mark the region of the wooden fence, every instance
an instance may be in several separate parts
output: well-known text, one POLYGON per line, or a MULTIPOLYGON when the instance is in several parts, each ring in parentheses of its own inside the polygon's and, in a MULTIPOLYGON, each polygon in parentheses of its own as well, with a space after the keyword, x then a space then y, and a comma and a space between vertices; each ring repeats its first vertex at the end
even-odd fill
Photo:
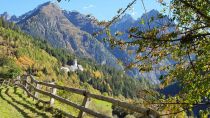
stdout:
POLYGON ((134 112, 136 112, 142 114, 142 117, 145 118, 158 118, 160 117, 158 113, 155 111, 149 108, 144 108, 130 104, 129 103, 114 99, 114 98, 107 97, 99 95, 93 94, 85 90, 56 85, 54 82, 49 83, 37 81, 32 75, 28 75, 21 78, 22 77, 17 77, 17 79, 13 80, 7 79, 9 80, 1 80, 0 78, 0 86, 3 85, 8 85, 11 83, 10 82, 17 86, 22 88, 29 97, 31 97, 39 102, 41 102, 45 104, 49 104, 52 108, 55 100, 59 100, 57 101, 64 103, 73 107, 80 110, 78 111, 80 111, 77 117, 71 115, 62 111, 62 113, 63 113, 69 117, 76 118, 81 118, 85 115, 83 114, 86 113, 95 117, 100 118, 110 118, 110 117, 92 110, 90 109, 88 109, 89 99, 93 98, 94 99, 105 101, 117 106, 128 109, 134 112), (67 91, 69 92, 78 94, 84 96, 84 98, 81 106, 68 100, 57 95, 56 96, 57 89, 67 91), (46 101, 39 98, 39 93, 50 97, 50 100, 46 101), (49 88, 50 88, 51 91, 45 91, 41 89, 41 86, 45 86, 49 88))

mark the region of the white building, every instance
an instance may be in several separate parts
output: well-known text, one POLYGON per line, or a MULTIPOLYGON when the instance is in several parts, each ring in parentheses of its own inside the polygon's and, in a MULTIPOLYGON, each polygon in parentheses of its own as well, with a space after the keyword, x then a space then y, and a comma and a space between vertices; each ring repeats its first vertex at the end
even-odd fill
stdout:
POLYGON ((62 70, 66 72, 74 72, 78 70, 80 71, 84 71, 84 67, 83 69, 82 65, 78 65, 77 60, 76 58, 74 61, 74 64, 70 66, 61 67, 61 71, 62 70))
POLYGON ((62 70, 66 72, 69 72, 71 70, 67 67, 61 67, 61 71, 62 70))

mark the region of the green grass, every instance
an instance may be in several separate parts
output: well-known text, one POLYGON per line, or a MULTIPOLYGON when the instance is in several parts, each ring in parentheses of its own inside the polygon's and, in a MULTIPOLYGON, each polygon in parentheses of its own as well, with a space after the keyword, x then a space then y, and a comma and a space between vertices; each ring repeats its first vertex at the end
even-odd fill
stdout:
POLYGON ((46 112, 46 110, 44 110, 44 107, 39 107, 37 106, 35 101, 34 101, 30 98, 29 98, 25 95, 24 95, 22 90, 18 88, 16 93, 14 93, 14 89, 13 87, 9 87, 7 88, 0 88, 0 118, 36 118, 51 118, 52 116, 53 115, 49 112, 46 112))
MULTIPOLYGON (((111 117, 112 117, 112 104, 104 101, 93 99, 92 98, 88 107, 90 109, 99 113, 105 114, 111 117)), ((54 107, 61 110, 67 112, 65 113, 69 113, 74 116, 77 116, 79 112, 79 110, 75 108, 68 105, 62 103, 58 101, 55 101, 55 103, 54 107)), ((79 103, 80 102, 75 102, 77 98, 78 99, 79 99, 81 98, 75 95, 73 95, 69 100, 73 102, 78 104, 81 105, 82 101, 79 103)), ((86 114, 84 117, 85 118, 92 118, 92 116, 86 114)))
POLYGON ((111 117, 112 115, 112 104, 104 101, 93 99, 92 100, 90 104, 90 109, 91 109, 100 113, 105 114, 111 117))
POLYGON ((0 103, 0 115, 1 113, 0 117, 3 118, 7 118, 11 117, 12 118, 13 117, 20 118, 24 116, 20 113, 18 111, 15 107, 8 103, 7 100, 3 100, 9 98, 7 97, 1 97, 6 95, 2 95, 3 93, 2 92, 2 88, 1 90, 0 94, 1 92, 0 103))
MULTIPOLYGON (((55 110, 48 110, 46 109, 50 107, 43 107, 43 104, 42 107, 40 103, 38 106, 36 101, 35 101, 31 98, 27 97, 27 96, 22 89, 18 88, 17 87, 17 91, 15 94, 15 88, 13 87, 5 87, 5 86, 0 88, 0 118, 46 118, 50 118, 55 116, 55 110)), ((111 104, 107 102, 102 101, 93 99, 92 98, 89 107, 91 109, 100 113, 105 114, 109 116, 111 116, 112 111, 111 104)), ((66 112, 67 113, 69 113, 74 116, 77 116, 79 112, 79 110, 65 104, 55 101, 55 103, 54 108, 59 109, 66 112)), ((78 105, 80 100, 80 96, 76 95, 72 95, 71 97, 71 101, 76 102, 78 105)), ((90 118, 92 117, 86 114, 85 117, 90 118)), ((45 97, 40 94, 39 96, 41 97, 45 97)))

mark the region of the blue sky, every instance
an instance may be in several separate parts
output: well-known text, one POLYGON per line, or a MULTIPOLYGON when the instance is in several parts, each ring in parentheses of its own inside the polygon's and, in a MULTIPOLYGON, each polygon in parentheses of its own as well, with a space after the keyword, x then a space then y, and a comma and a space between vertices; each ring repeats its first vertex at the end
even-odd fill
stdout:
MULTIPOLYGON (((68 0, 62 0, 59 4, 59 6, 63 9, 71 11, 71 10, 75 10, 80 12, 84 14, 91 14, 100 20, 109 20, 114 16, 117 14, 117 10, 121 8, 125 8, 132 0, 70 0, 68 3, 68 0)), ((30 10, 31 10, 37 7, 38 5, 43 3, 49 1, 55 2, 55 0, 0 0, 0 14, 6 11, 7 12, 11 15, 12 15, 14 14, 18 16, 23 14, 30 10)), ((141 16, 144 12, 141 2, 141 0, 138 0, 138 1, 127 13, 131 14, 134 18, 137 18, 141 16)), ((147 10, 148 11, 154 9, 161 10, 161 5, 156 1, 158 0, 144 0, 145 6, 147 10)))

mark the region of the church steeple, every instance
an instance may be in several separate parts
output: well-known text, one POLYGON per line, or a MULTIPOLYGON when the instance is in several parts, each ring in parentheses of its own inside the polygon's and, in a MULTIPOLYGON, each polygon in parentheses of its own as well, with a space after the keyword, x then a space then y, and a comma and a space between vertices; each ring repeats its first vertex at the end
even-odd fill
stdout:
POLYGON ((77 59, 74 59, 74 66, 77 67, 78 66, 77 61, 77 59))

